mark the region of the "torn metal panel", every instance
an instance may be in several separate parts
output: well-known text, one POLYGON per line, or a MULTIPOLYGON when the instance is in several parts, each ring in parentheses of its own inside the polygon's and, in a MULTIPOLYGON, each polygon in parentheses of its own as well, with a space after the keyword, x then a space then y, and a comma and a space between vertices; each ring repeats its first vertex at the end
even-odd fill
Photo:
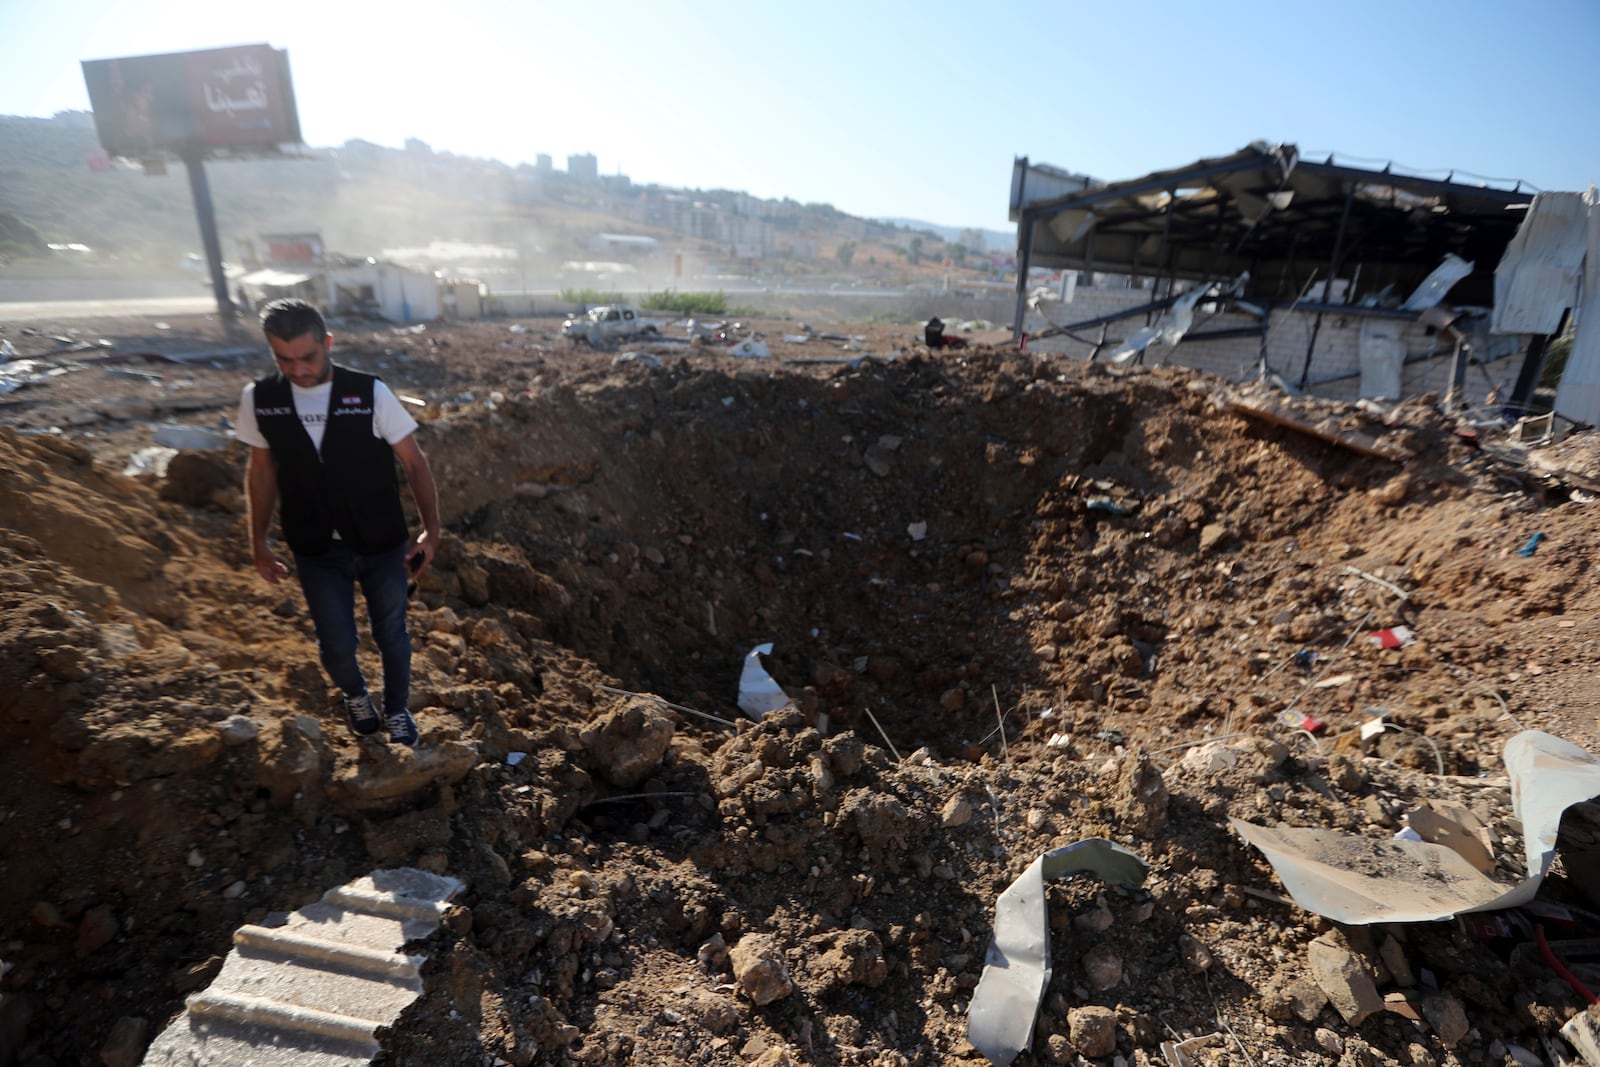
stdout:
POLYGON ((1558 331, 1563 313, 1577 304, 1586 241, 1588 209, 1581 192, 1556 192, 1537 194, 1496 269, 1494 304, 1491 319, 1491 331, 1502 334, 1549 334, 1558 331))
POLYGON ((1600 192, 1592 185, 1584 198, 1588 211, 1586 261, 1580 309, 1589 313, 1579 315, 1577 331, 1554 402, 1554 410, 1564 417, 1587 426, 1600 426, 1600 192))
POLYGON ((1561 817, 1568 807, 1600 796, 1600 758, 1562 739, 1540 731, 1523 731, 1506 743, 1505 757, 1514 811, 1524 827, 1526 877, 1511 884, 1489 878, 1453 848, 1417 841, 1366 838, 1342 832, 1287 827, 1267 828, 1234 818, 1229 821, 1242 838, 1263 852, 1297 905, 1345 924, 1435 921, 1463 913, 1501 909, 1520 905, 1534 898, 1552 863, 1561 817))
POLYGON ((1094 873, 1105 881, 1136 885, 1143 883, 1148 866, 1138 855, 1105 839, 1087 839, 1040 855, 997 899, 994 933, 987 952, 983 973, 969 1008, 968 1040, 997 1067, 1007 1067, 1031 1042, 1038 1009, 1051 977, 1048 908, 1043 882, 1082 872, 1094 873))
POLYGON ((1021 217, 1023 210, 1032 204, 1052 201, 1104 183, 1088 176, 1072 173, 1048 164, 1031 163, 1026 156, 1014 158, 1009 209, 1009 220, 1016 223, 1021 217))
POLYGON ((1170 347, 1176 346, 1193 325, 1195 305, 1213 289, 1211 285, 1201 285, 1193 288, 1176 299, 1169 310, 1153 325, 1142 328, 1129 337, 1110 357, 1116 362, 1125 363, 1157 341, 1170 347))
MULTIPOLYGON (((1520 213, 1506 210, 1532 201, 1532 192, 1350 167, 1328 161, 1305 161, 1294 146, 1256 143, 1234 153, 1124 181, 1093 185, 1050 201, 1031 201, 1020 221, 1030 246, 1026 266, 1085 270, 1090 259, 1089 236, 1092 232, 1094 270, 1132 274, 1151 261, 1152 244, 1168 231, 1170 252, 1162 273, 1197 283, 1251 269, 1261 285, 1288 277, 1289 292, 1256 292, 1254 296, 1287 299, 1299 285, 1295 264, 1324 263, 1332 257, 1343 206, 1351 203, 1343 246, 1404 291, 1415 287, 1438 263, 1439 253, 1448 251, 1473 262, 1498 262, 1522 220, 1520 213)), ((1458 296, 1463 303, 1490 304, 1493 278, 1486 272, 1465 280, 1458 296)))
POLYGON ((1441 263, 1423 281, 1401 306, 1404 311, 1422 311, 1438 305, 1455 285, 1470 274, 1474 268, 1474 263, 1448 252, 1441 263))

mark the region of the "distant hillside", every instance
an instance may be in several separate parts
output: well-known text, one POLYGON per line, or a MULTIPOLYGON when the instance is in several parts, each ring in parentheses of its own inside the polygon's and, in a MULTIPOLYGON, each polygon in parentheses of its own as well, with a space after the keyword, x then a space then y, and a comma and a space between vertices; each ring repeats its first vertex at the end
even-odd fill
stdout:
MULTIPOLYGON (((614 260, 618 253, 597 248, 598 234, 619 233, 656 237, 660 251, 649 268, 660 285, 671 285, 677 256, 692 260, 699 277, 735 274, 785 279, 843 277, 916 285, 961 251, 979 253, 966 263, 974 275, 989 268, 978 246, 949 247, 960 231, 929 228, 925 236, 894 224, 849 216, 825 204, 763 200, 729 190, 686 190, 633 185, 623 176, 577 179, 565 173, 435 152, 415 142, 400 150, 353 140, 335 149, 303 149, 300 156, 250 161, 213 161, 206 165, 226 260, 249 263, 263 234, 314 232, 330 253, 377 257, 392 248, 426 246, 436 241, 507 246, 517 250, 516 266, 497 269, 550 278, 576 262, 614 260)), ((0 216, 13 236, 0 255, 14 257, 7 272, 59 269, 60 261, 26 258, 43 242, 87 244, 94 252, 78 258, 77 271, 167 271, 200 249, 200 241, 186 170, 173 162, 164 175, 151 175, 128 163, 92 170, 100 146, 87 113, 65 113, 52 119, 0 116, 0 216)))
POLYGON ((983 244, 973 250, 990 252, 1009 251, 1015 248, 1016 234, 1011 230, 997 230, 974 227, 952 227, 909 218, 881 218, 876 221, 905 228, 911 231, 933 233, 948 243, 962 242, 965 235, 977 234, 982 236, 983 244))

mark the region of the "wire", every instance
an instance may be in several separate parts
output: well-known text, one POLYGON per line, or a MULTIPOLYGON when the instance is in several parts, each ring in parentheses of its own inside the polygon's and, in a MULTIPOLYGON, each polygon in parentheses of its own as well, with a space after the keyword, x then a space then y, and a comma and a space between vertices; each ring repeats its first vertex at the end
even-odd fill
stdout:
POLYGON ((1600 1004, 1600 1000, 1557 958, 1546 940, 1542 924, 1535 924, 1535 939, 1541 954, 1546 962, 1554 971, 1571 985, 1576 992, 1591 1005, 1600 1004))

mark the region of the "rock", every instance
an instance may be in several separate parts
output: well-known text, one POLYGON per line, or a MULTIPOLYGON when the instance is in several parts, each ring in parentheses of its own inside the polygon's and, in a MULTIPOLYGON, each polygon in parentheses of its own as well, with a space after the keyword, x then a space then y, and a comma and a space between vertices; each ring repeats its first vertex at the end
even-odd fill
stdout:
POLYGON ((30 912, 30 916, 35 923, 51 929, 70 929, 74 925, 62 916, 58 908, 50 902, 42 901, 35 903, 30 912))
POLYGON ((1384 1002, 1364 964, 1336 934, 1327 934, 1312 941, 1308 947, 1309 963, 1317 983, 1333 1006, 1351 1026, 1358 1026, 1372 1015, 1384 1009, 1384 1002))
POLYGON ((954 796, 947 801, 941 811, 941 825, 948 830, 965 825, 970 821, 973 811, 971 803, 963 796, 954 796))
POLYGON ((723 936, 719 931, 697 949, 697 960, 704 966, 714 969, 719 969, 726 964, 728 957, 728 947, 723 936))
POLYGON ((1379 504, 1387 506, 1396 506, 1404 502, 1415 490, 1414 481, 1409 472, 1402 472, 1383 485, 1368 492, 1369 498, 1379 504))
POLYGON ((158 490, 161 499, 193 507, 206 506, 217 492, 234 489, 238 480, 236 472, 228 461, 228 453, 221 451, 205 451, 182 449, 170 459, 158 490))
POLYGON ((457 568, 457 575, 460 583, 462 598, 470 605, 477 607, 487 604, 490 599, 489 576, 485 569, 474 564, 465 564, 457 568))
POLYGON ((1313 1022, 1329 1003, 1328 996, 1314 978, 1302 976, 1289 982, 1284 989, 1293 1016, 1307 1023, 1313 1022))
POLYGON ((499 620, 491 618, 484 618, 478 620, 472 627, 470 635, 471 642, 478 647, 492 647, 506 643, 509 639, 509 634, 499 620))
POLYGON ((1110 989, 1121 982, 1123 975, 1123 958, 1107 945, 1097 945, 1088 950, 1083 956, 1082 965, 1085 975, 1093 989, 1100 990, 1110 989))
POLYGON ((1152 838, 1165 827, 1168 814, 1169 794, 1159 770, 1146 758, 1140 756, 1125 760, 1116 788, 1117 805, 1124 815, 1124 826, 1128 832, 1142 838, 1152 838))
POLYGON ((1229 532, 1224 525, 1216 523, 1208 523, 1201 528, 1199 539, 1199 550, 1204 553, 1222 543, 1229 537, 1229 532))
POLYGON ((1379 954, 1395 985, 1404 989, 1414 988, 1417 983, 1414 972, 1398 939, 1391 934, 1386 936, 1379 950, 1379 954))
POLYGON ((1072 924, 1076 930, 1087 933, 1101 932, 1109 928, 1114 922, 1114 916, 1102 897, 1095 906, 1073 917, 1072 924))
POLYGON ((1353 793, 1359 791, 1366 783, 1366 776, 1357 762, 1341 751, 1330 756, 1327 767, 1328 775, 1332 782, 1341 789, 1353 793))
POLYGON ((658 701, 630 697, 626 703, 610 713, 601 716, 584 729, 580 738, 588 754, 597 764, 601 776, 618 788, 633 788, 643 783, 657 768, 671 743, 675 730, 673 722, 658 701))
POLYGON ((1408 1063, 1413 1067, 1437 1067, 1437 1063, 1425 1045, 1418 1041, 1413 1041, 1407 1045, 1404 1062, 1408 1063))
POLYGON ((739 991, 760 1007, 789 995, 793 990, 793 984, 788 975, 780 947, 775 939, 766 935, 747 935, 731 948, 729 954, 739 991))
POLYGON ((17 1061, 17 1057, 26 1040, 28 1028, 34 1014, 33 1004, 20 994, 13 992, 0 992, 0 1064, 10 1065, 17 1061))
POLYGON ((341 762, 335 772, 331 789, 340 804, 352 810, 371 811, 391 807, 394 800, 440 785, 451 785, 465 777, 480 760, 479 746, 461 741, 449 741, 440 743, 426 743, 414 750, 386 749, 378 759, 351 765, 341 762))
POLYGON ((74 947, 74 954, 80 959, 87 957, 111 941, 118 933, 118 923, 109 905, 100 905, 88 911, 80 922, 74 947))
POLYGON ((1344 1042, 1337 1034, 1330 1030, 1320 1027, 1315 1030, 1314 1038, 1317 1044, 1324 1051, 1333 1056, 1342 1056, 1344 1049, 1344 1042))
POLYGON ((832 945, 816 957, 811 969, 821 978, 825 991, 847 986, 862 986, 873 988, 880 986, 887 977, 889 967, 884 957, 882 941, 874 930, 852 930, 822 939, 824 944, 832 940, 832 945))
POLYGON ((116 1021, 99 1052, 100 1060, 104 1067, 138 1067, 145 1051, 148 1023, 145 1019, 135 1017, 123 1016, 116 1021))
POLYGON ((218 734, 225 746, 234 747, 256 739, 261 731, 258 725, 253 719, 243 715, 234 715, 218 725, 218 734))
POLYGON ((942 693, 939 700, 941 709, 947 712, 959 711, 965 703, 965 692, 958 687, 949 689, 942 693))
POLYGON ((1385 828, 1392 828, 1395 824, 1394 820, 1379 797, 1369 794, 1362 798, 1361 806, 1363 814, 1371 824, 1385 828))
POLYGON ((1109 1056, 1116 1050, 1116 1013, 1108 1008, 1090 1005, 1071 1009, 1068 1014, 1068 1024, 1071 1042, 1081 1056, 1093 1059, 1109 1056))
POLYGON ((1194 973, 1209 971, 1214 962, 1212 954, 1208 948, 1190 935, 1186 933, 1179 936, 1179 949, 1186 968, 1194 973))
POLYGON ((1471 1029, 1464 1007, 1457 998, 1447 993, 1423 998, 1421 1011, 1445 1048, 1454 1048, 1471 1029))

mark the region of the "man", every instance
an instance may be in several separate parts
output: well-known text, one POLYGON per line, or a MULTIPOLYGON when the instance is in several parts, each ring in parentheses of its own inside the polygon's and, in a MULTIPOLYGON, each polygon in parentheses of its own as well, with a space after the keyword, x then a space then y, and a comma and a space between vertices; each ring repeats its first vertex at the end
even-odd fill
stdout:
POLYGON ((411 647, 406 618, 409 579, 424 572, 435 557, 440 535, 436 487, 426 458, 415 439, 416 424, 389 388, 376 378, 331 363, 331 336, 318 309, 299 299, 279 299, 264 306, 259 319, 279 372, 244 387, 238 412, 237 437, 251 447, 247 470, 250 539, 255 569, 274 585, 290 573, 268 546, 267 531, 275 504, 281 504, 282 533, 293 554, 325 671, 342 692, 351 728, 358 735, 371 735, 386 727, 390 742, 415 747, 419 732, 408 709, 411 647), (361 585, 384 675, 382 715, 374 705, 357 661, 354 584, 361 585), (399 458, 424 528, 411 545, 393 462, 399 458))

